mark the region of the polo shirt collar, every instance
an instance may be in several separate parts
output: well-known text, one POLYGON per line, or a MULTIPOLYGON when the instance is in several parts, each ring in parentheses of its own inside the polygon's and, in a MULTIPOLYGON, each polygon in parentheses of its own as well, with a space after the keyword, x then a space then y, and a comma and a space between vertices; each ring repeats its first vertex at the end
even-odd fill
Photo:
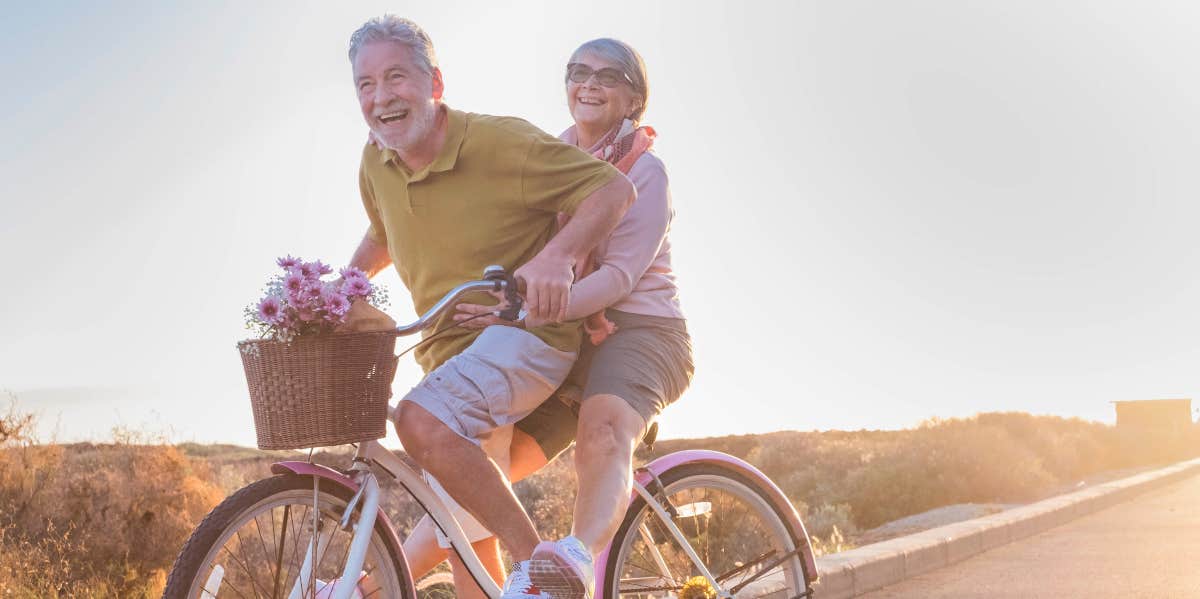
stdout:
POLYGON ((429 172, 442 172, 452 170, 455 165, 465 138, 466 126, 466 113, 446 107, 447 115, 447 123, 446 138, 443 146, 438 155, 429 167, 429 172))
MULTIPOLYGON (((413 173, 413 179, 423 179, 425 174, 432 172, 442 172, 452 170, 456 163, 465 135, 467 123, 466 113, 455 110, 443 104, 445 108, 447 121, 446 128, 446 138, 442 148, 431 164, 417 173, 413 173)), ((403 164, 396 152, 390 148, 380 152, 380 162, 385 164, 393 161, 398 165, 403 164)))

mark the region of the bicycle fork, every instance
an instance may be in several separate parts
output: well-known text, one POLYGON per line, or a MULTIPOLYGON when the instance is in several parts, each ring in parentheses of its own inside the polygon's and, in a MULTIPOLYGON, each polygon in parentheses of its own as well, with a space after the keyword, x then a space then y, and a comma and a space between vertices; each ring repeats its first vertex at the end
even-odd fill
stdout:
MULTIPOLYGON (((351 599, 362 595, 357 592, 367 549, 373 532, 380 499, 380 490, 378 481, 365 461, 356 460, 352 468, 359 487, 344 511, 340 524, 341 530, 347 530, 353 525, 354 531, 346 563, 340 578, 318 589, 314 573, 314 557, 323 554, 329 541, 335 532, 331 530, 328 535, 321 535, 314 517, 314 530, 305 554, 305 561, 289 595, 289 599, 302 599, 306 597, 325 599, 351 599), (356 522, 353 517, 359 502, 363 504, 356 522)), ((316 504, 316 491, 320 480, 314 476, 314 516, 318 511, 316 504)))

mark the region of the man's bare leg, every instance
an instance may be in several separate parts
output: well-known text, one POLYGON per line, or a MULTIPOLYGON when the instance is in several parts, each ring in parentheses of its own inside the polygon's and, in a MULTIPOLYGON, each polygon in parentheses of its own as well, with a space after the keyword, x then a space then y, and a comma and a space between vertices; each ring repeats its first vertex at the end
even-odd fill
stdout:
POLYGON ((401 401, 396 420, 397 432, 407 452, 424 469, 434 476, 448 493, 486 528, 494 533, 509 550, 514 560, 521 561, 529 559, 539 539, 536 529, 513 493, 503 474, 478 446, 460 436, 423 408, 409 401, 401 401))
MULTIPOLYGON (((503 585, 506 574, 501 555, 499 544, 495 537, 490 537, 472 543, 473 550, 497 585, 503 585)), ((450 551, 448 557, 455 585, 455 596, 459 599, 488 599, 456 552, 450 551)))
POLYGON ((441 562, 446 560, 450 551, 442 547, 438 544, 435 527, 431 518, 425 514, 403 542, 403 550, 410 569, 410 573, 414 580, 422 578, 441 562))

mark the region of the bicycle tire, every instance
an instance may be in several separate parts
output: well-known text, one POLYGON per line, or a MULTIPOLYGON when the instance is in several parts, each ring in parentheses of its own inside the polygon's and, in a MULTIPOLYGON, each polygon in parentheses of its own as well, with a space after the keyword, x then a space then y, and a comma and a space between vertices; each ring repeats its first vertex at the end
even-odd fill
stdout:
MULTIPOLYGON (((222 549, 228 553, 230 567, 222 570, 250 579, 252 593, 248 594, 232 586, 232 579, 217 590, 216 599, 239 596, 258 596, 286 597, 295 583, 295 577, 288 574, 298 573, 305 551, 300 545, 312 546, 304 537, 311 539, 313 488, 313 476, 284 474, 254 482, 231 495, 209 513, 188 539, 174 563, 163 594, 164 599, 200 598, 222 549), (244 552, 245 538, 250 538, 249 546, 252 553, 255 539, 262 544, 264 556, 269 560, 272 554, 277 555, 276 566, 264 580, 261 572, 244 552), (263 531, 270 532, 273 544, 278 531, 280 542, 274 551, 267 550, 263 531), (292 506, 305 507, 287 525, 292 506), (241 560, 225 546, 236 541, 241 560), (271 531, 262 523, 264 514, 270 514, 271 531), (283 568, 281 561, 286 552, 290 560, 288 569, 283 568), (292 550, 287 549, 287 533, 293 532, 292 550), (252 519, 255 538, 241 532, 251 526, 252 519), (283 518, 277 521, 276 510, 283 507, 283 518), (230 593, 220 592, 227 588, 232 589, 230 593)), ((384 523, 377 517, 364 566, 373 584, 383 593, 372 593, 374 597, 414 599, 416 595, 401 548, 396 546, 384 523)), ((319 478, 319 513, 317 530, 330 537, 318 560, 317 580, 330 580, 340 573, 344 563, 325 562, 326 554, 339 553, 342 541, 348 546, 351 533, 339 530, 336 525, 353 494, 347 487, 319 478)))
MULTIPOLYGON (((797 552, 800 537, 756 482, 741 474, 715 464, 693 463, 672 468, 659 476, 667 495, 680 510, 676 523, 712 574, 728 589, 745 582, 746 586, 734 596, 791 599, 812 596, 804 559, 797 552), (714 547, 707 541, 699 549, 701 535, 725 538, 726 547, 714 547), (756 574, 755 565, 768 566, 780 559, 785 560, 762 574, 756 574), (689 534, 689 528, 695 532, 694 539, 689 534), (720 502, 714 510, 713 500, 720 502)), ((711 590, 691 561, 682 550, 651 507, 639 496, 630 505, 612 541, 604 571, 603 599, 634 595, 641 597, 703 597, 683 590, 689 584, 698 591, 711 590), (665 571, 652 556, 656 549, 665 566, 665 571)))

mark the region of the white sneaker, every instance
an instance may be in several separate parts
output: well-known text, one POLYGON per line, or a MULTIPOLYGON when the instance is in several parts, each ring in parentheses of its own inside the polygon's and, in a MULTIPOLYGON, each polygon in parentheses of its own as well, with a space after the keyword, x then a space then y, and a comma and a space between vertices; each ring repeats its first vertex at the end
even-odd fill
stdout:
POLYGON ((529 561, 515 563, 503 586, 502 593, 499 599, 550 599, 550 596, 542 592, 531 582, 528 573, 529 561))
POLYGON ((529 578, 537 588, 554 599, 591 599, 594 591, 595 568, 592 556, 584 544, 572 535, 555 542, 542 542, 536 547, 530 560, 529 578))

